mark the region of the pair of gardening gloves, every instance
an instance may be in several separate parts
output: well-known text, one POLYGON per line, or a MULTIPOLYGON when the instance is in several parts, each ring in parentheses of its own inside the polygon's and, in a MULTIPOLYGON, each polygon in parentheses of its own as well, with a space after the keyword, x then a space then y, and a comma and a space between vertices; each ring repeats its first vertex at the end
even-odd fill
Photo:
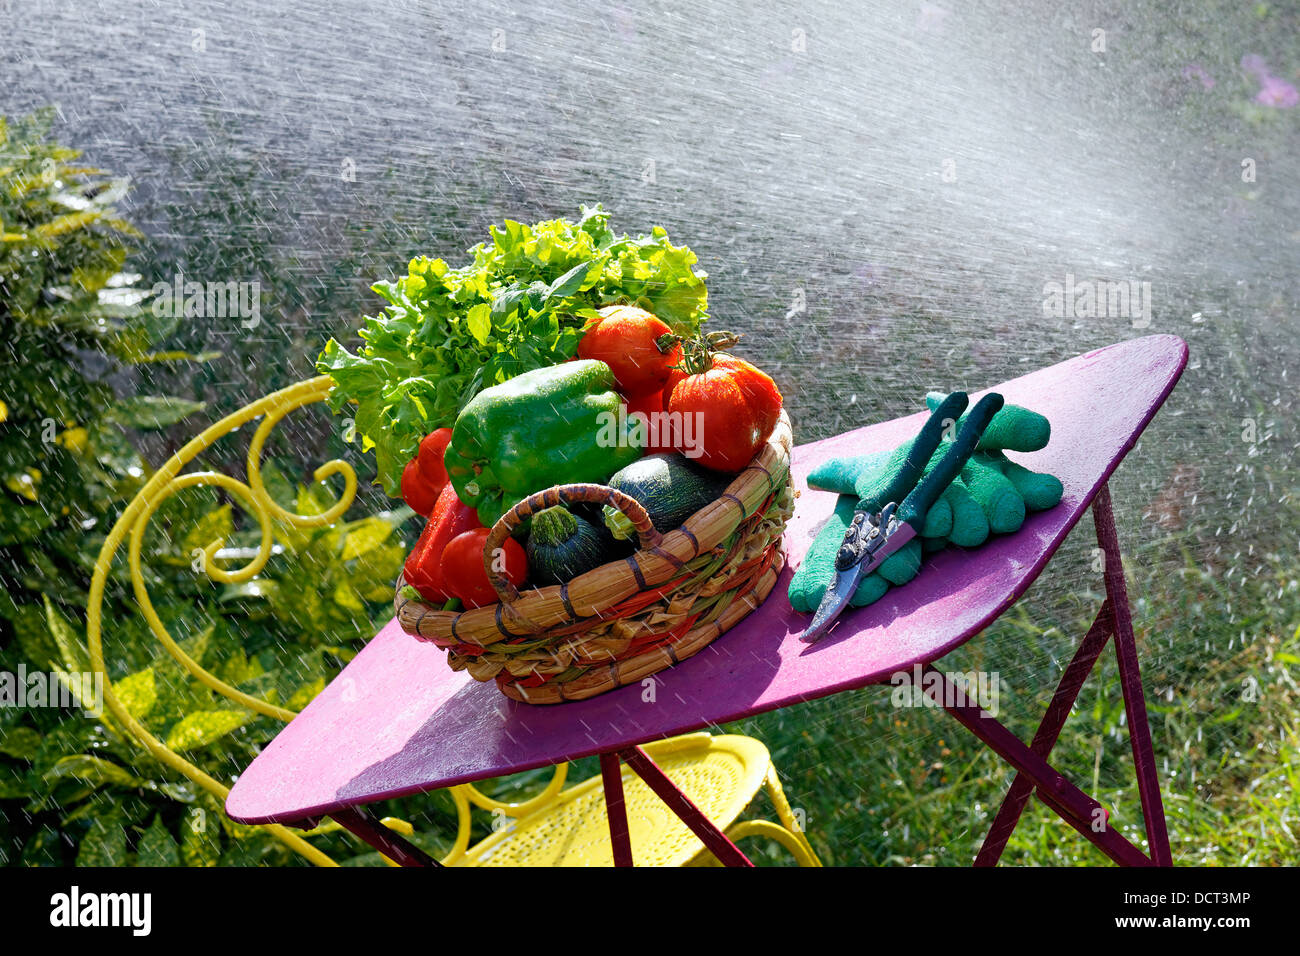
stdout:
MULTIPOLYGON (((1004 450, 1031 452, 1045 447, 1051 435, 1047 418, 1017 405, 1006 405, 994 415, 967 464, 929 510, 921 535, 884 561, 877 571, 863 578, 849 604, 859 608, 879 600, 890 587, 907 583, 919 572, 923 555, 952 544, 969 549, 983 544, 990 535, 1018 531, 1027 513, 1049 509, 1061 501, 1062 483, 1050 474, 1033 472, 1005 457, 1004 450)), ((890 478, 908 454, 911 440, 895 450, 828 460, 808 475, 809 487, 840 493, 834 513, 820 531, 788 587, 789 600, 796 611, 814 613, 835 574, 834 561, 855 510, 861 508, 876 513, 889 502, 883 499, 890 478)), ((940 443, 925 471, 937 464, 951 444, 951 438, 940 443)), ((947 396, 933 392, 925 397, 932 412, 947 396)))

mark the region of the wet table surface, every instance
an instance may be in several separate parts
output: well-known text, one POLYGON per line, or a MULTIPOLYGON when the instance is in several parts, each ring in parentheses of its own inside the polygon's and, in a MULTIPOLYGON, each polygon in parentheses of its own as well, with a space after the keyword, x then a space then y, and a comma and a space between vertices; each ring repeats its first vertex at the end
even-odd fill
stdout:
POLYGON ((1045 414, 1053 426, 1048 448, 1010 458, 1061 478, 1065 495, 1057 508, 1029 516, 1020 530, 970 551, 952 548, 927 556, 921 575, 867 608, 846 611, 831 633, 811 648, 796 639, 810 617, 793 612, 784 596, 788 579, 834 506, 836 495, 807 489, 805 477, 818 461, 893 447, 915 435, 927 412, 870 426, 794 449, 793 474, 800 496, 785 537, 789 563, 766 603, 696 656, 658 674, 652 702, 638 684, 583 701, 543 707, 510 701, 492 683, 480 684, 447 668, 443 650, 408 636, 391 620, 333 682, 264 749, 235 784, 225 805, 231 818, 245 823, 296 822, 347 807, 548 765, 686 732, 890 679, 891 674, 937 660, 978 633, 1024 594, 1169 394, 1187 361, 1187 345, 1177 337, 1160 334, 1113 345, 990 388, 1012 402, 1045 414))

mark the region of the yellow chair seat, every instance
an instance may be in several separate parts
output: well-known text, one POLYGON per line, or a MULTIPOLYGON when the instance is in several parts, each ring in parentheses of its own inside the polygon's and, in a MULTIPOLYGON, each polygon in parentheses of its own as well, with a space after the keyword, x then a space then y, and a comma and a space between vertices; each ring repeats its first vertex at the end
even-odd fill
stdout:
MULTIPOLYGON (((454 864, 464 866, 613 866, 613 858, 601 776, 597 775, 563 792, 541 809, 512 821, 471 848, 454 864)), ((742 736, 699 733, 646 744, 644 751, 719 829, 726 830, 744 811, 764 784, 775 779, 768 750, 760 741, 742 736)), ((622 767, 622 777, 633 859, 637 865, 676 866, 713 859, 700 840, 629 767, 622 767)), ((793 842, 805 853, 795 852, 801 863, 816 860, 800 833, 768 823, 760 832, 789 846, 793 842), (791 839, 782 840, 770 831, 780 830, 791 839)), ((789 814, 783 797, 772 796, 781 817, 789 814)))

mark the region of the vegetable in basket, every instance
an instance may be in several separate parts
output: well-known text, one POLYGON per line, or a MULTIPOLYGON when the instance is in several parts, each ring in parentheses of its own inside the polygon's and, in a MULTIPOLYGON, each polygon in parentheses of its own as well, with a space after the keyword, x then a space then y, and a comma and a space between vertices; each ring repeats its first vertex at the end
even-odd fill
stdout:
POLYGON ((425 602, 441 604, 453 596, 444 584, 443 567, 444 552, 448 543, 463 532, 481 527, 476 511, 459 500, 452 485, 448 484, 443 487, 424 530, 406 561, 404 568, 404 577, 408 585, 414 588, 425 602))
POLYGON ((459 411, 479 392, 527 371, 564 362, 576 354, 586 323, 598 317, 597 308, 625 302, 647 309, 681 335, 696 335, 708 309, 704 274, 695 270, 697 258, 687 246, 673 246, 662 227, 640 236, 619 235, 610 230, 608 214, 599 206, 584 207, 577 222, 561 219, 526 224, 512 221, 490 228, 490 240, 471 249, 472 262, 454 269, 441 259, 414 258, 406 275, 371 287, 388 302, 380 315, 367 317, 359 333, 362 343, 355 352, 330 339, 317 361, 317 369, 334 380, 329 399, 332 409, 354 416, 363 451, 375 451, 378 480, 390 496, 398 495, 403 467, 415 456, 421 439, 437 428, 453 426, 459 411))
POLYGON ((631 401, 662 390, 673 368, 681 362, 683 356, 679 338, 663 320, 636 306, 614 305, 599 310, 600 318, 590 321, 578 346, 578 357, 603 361, 611 367, 619 391, 631 401))
POLYGON ((642 436, 635 420, 620 414, 621 398, 615 390, 610 366, 596 360, 579 360, 528 372, 479 393, 458 415, 445 460, 449 478, 461 500, 477 509, 480 521, 488 527, 517 502, 531 494, 561 484, 605 481, 612 473, 642 456, 642 436))
MULTIPOLYGON (((656 530, 665 533, 678 527, 692 515, 721 496, 731 482, 731 476, 719 474, 692 462, 681 454, 672 453, 647 456, 623 468, 608 479, 607 485, 632 497, 643 506, 656 530)), ((603 508, 605 524, 616 539, 632 539, 636 534, 630 519, 619 510, 607 505, 603 508)))
POLYGON ((747 361, 713 349, 735 343, 737 337, 726 333, 712 333, 709 337, 687 345, 682 364, 672 371, 662 393, 664 409, 676 424, 674 447, 705 466, 721 472, 736 472, 747 466, 769 437, 778 420, 783 399, 772 379, 747 361))
POLYGON ((656 391, 647 395, 626 399, 627 417, 637 416, 635 420, 644 422, 646 443, 644 453, 649 455, 674 452, 673 443, 674 431, 664 415, 661 391, 656 391))
POLYGON ((578 576, 622 555, 622 549, 616 547, 607 530, 559 505, 544 510, 533 516, 526 546, 529 576, 535 585, 563 584, 578 576))
POLYGON ((401 480, 401 496, 408 506, 423 516, 430 516, 441 492, 448 481, 444 463, 444 453, 451 436, 451 428, 440 428, 431 433, 421 441, 418 453, 404 468, 401 480))
MULTIPOLYGON (((498 603, 498 595, 489 581, 483 563, 485 544, 490 532, 488 528, 477 528, 462 533, 449 541, 443 554, 442 572, 444 584, 451 595, 460 599, 466 608, 476 608, 498 603)), ((493 556, 494 567, 513 584, 520 585, 527 579, 528 567, 525 550, 514 538, 506 537, 498 555, 493 556)))

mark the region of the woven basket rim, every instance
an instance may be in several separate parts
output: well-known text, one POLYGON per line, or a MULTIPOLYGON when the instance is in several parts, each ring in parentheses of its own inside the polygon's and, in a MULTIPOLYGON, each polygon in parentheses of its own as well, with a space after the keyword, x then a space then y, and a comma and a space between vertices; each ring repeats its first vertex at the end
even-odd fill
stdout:
MULTIPOLYGON (((528 620, 528 614, 560 604, 570 610, 568 591, 576 584, 594 581, 614 567, 630 564, 639 569, 643 558, 664 566, 662 574, 645 574, 643 569, 638 570, 638 585, 633 594, 657 589, 670 582, 677 569, 662 554, 684 536, 694 543, 696 556, 703 552, 695 532, 709 511, 731 501, 740 502, 739 494, 749 492, 756 470, 766 475, 767 487, 764 497, 788 481, 793 440, 791 423, 784 408, 764 445, 745 468, 739 471, 720 496, 687 518, 678 528, 663 532, 660 546, 648 549, 639 548, 628 557, 605 563, 562 584, 525 588, 513 604, 499 602, 461 611, 446 611, 402 594, 405 578, 400 574, 396 584, 395 611, 402 629, 417 639, 427 641, 437 638, 486 648, 509 637, 542 636, 561 623, 537 626, 528 620), (478 641, 471 635, 496 633, 492 641, 478 641)), ((748 516, 742 504, 730 530, 734 531, 748 516)), ((626 599, 626 595, 607 603, 606 609, 626 599)), ((568 619, 592 616, 573 614, 568 619)), ((598 617, 602 608, 592 611, 598 617)))
POLYGON ((656 674, 670 666, 679 664, 703 650, 746 617, 768 597, 785 563, 785 555, 779 537, 770 545, 775 559, 761 577, 755 580, 753 588, 718 620, 692 628, 673 641, 629 657, 594 666, 581 675, 566 681, 548 681, 538 686, 528 687, 512 682, 497 685, 504 696, 523 703, 538 705, 557 704, 581 700, 599 695, 656 674))

